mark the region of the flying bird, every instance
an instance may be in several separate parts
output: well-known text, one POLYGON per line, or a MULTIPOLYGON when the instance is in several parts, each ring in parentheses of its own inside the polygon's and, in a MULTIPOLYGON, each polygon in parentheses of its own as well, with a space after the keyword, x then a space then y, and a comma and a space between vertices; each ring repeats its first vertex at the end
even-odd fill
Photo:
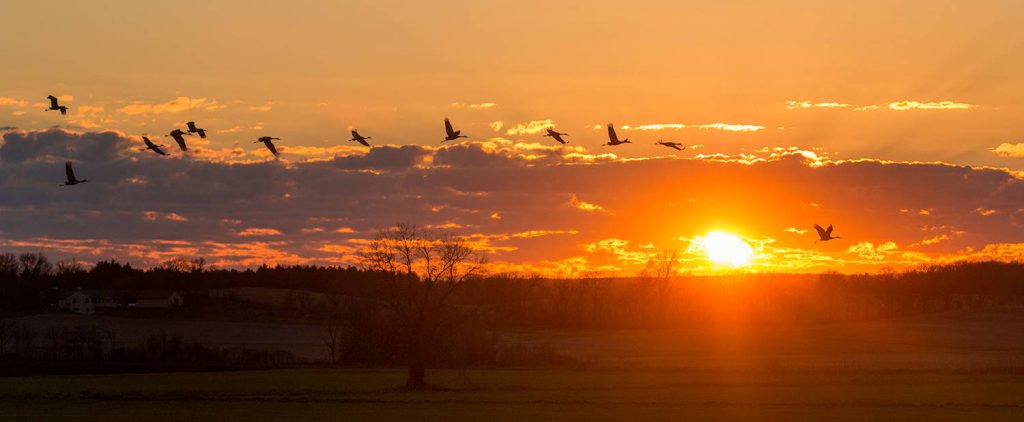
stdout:
POLYGON ((195 133, 199 135, 201 139, 206 139, 206 130, 202 128, 197 128, 194 121, 188 121, 187 124, 187 129, 188 133, 195 133))
POLYGON ((372 139, 372 137, 365 137, 361 135, 356 131, 358 130, 353 130, 351 131, 352 137, 353 138, 348 141, 355 141, 365 146, 369 147, 371 145, 365 140, 372 139))
POLYGON ((566 133, 560 133, 556 131, 551 128, 546 129, 547 133, 543 136, 551 137, 561 144, 566 144, 567 142, 561 137, 569 135, 566 133))
POLYGON ((263 142, 265 145, 275 157, 279 155, 278 151, 272 141, 275 140, 279 140, 279 138, 266 136, 261 137, 253 143, 258 143, 263 142))
POLYGON ((817 232, 819 236, 819 240, 815 242, 828 241, 834 239, 838 239, 841 238, 837 236, 835 237, 832 236, 833 228, 834 227, 830 224, 827 229, 823 229, 820 225, 816 224, 815 223, 814 227, 817 232))
POLYGON ((152 142, 147 136, 143 135, 142 139, 146 146, 147 147, 140 150, 142 151, 151 150, 160 155, 168 155, 164 151, 159 148, 165 145, 157 145, 152 142))
POLYGON ((455 131, 451 123, 447 117, 444 121, 445 124, 446 136, 442 143, 446 141, 452 141, 462 137, 468 138, 468 136, 460 135, 461 131, 455 131))
POLYGON ((73 170, 71 161, 67 161, 65 165, 66 175, 66 182, 60 186, 73 186, 82 183, 89 182, 86 179, 78 180, 75 175, 73 170))
POLYGON ((609 142, 603 145, 614 146, 626 143, 631 143, 628 138, 620 141, 617 136, 612 123, 609 123, 607 126, 608 130, 609 142))
POLYGON ((179 146, 180 150, 184 152, 188 150, 185 141, 184 137, 191 134, 184 132, 179 129, 175 129, 167 135, 165 135, 173 138, 179 146))
POLYGON ((46 111, 54 110, 59 111, 63 115, 67 115, 67 107, 63 106, 58 103, 58 98, 50 94, 47 98, 50 100, 50 107, 46 111))
POLYGON ((685 149, 686 147, 679 143, 673 142, 669 142, 661 140, 655 144, 665 146, 671 148, 681 151, 685 149))

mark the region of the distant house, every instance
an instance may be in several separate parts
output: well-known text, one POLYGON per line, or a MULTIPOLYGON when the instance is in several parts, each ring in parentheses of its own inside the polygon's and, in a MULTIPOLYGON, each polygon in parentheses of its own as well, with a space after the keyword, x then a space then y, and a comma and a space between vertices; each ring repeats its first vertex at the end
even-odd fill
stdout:
POLYGON ((134 301, 129 303, 129 306, 140 308, 174 308, 182 305, 182 297, 178 292, 172 291, 161 291, 153 290, 151 291, 141 291, 135 294, 134 301))
POLYGON ((58 300, 58 308, 79 314, 90 315, 94 313, 94 305, 91 296, 79 289, 77 291, 63 295, 62 298, 58 300))

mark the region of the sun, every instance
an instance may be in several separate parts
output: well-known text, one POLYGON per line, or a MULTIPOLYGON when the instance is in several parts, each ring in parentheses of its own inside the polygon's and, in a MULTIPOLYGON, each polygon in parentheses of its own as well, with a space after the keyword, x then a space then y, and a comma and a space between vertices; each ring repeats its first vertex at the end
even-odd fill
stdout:
POLYGON ((706 254, 709 260, 717 264, 728 265, 735 267, 745 266, 749 264, 754 252, 752 247, 746 242, 738 236, 728 233, 717 231, 713 231, 704 236, 699 239, 699 244, 701 248, 706 254))

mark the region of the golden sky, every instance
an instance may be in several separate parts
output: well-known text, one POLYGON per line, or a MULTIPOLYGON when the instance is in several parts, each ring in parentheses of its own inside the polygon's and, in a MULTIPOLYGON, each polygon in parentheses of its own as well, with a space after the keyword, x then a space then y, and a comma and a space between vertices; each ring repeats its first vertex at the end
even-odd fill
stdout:
POLYGON ((0 248, 45 251, 86 260, 114 257, 150 264, 177 254, 206 254, 224 266, 311 262, 342 264, 373 230, 401 221, 433 225, 471 236, 489 249, 496 268, 568 274, 591 270, 630 275, 656 250, 677 249, 688 253, 686 266, 696 272, 716 270, 695 244, 715 229, 737 235, 753 247, 753 271, 859 271, 965 258, 1014 258, 1021 249, 1023 122, 1024 4, 1012 1, 722 1, 557 2, 251 1, 55 1, 5 4, 0 32, 0 126, 7 128, 0 149, 0 248), (211 133, 207 140, 190 139, 191 156, 163 159, 138 151, 140 134, 160 136, 192 119, 211 133), (93 183, 53 192, 67 158, 93 183), (444 116, 471 137, 470 143, 439 149, 444 116), (841 240, 814 244, 812 224, 835 224, 841 240), (281 159, 275 161, 253 140, 264 135, 280 137, 281 159), (57 95, 70 109, 68 117, 42 111, 47 94, 57 95), (609 121, 633 144, 602 148, 609 121), (346 141, 352 127, 373 138, 373 151, 346 141), (557 147, 541 130, 551 126, 569 134, 567 147, 557 147), (654 145, 661 138, 690 146, 683 153, 654 145))

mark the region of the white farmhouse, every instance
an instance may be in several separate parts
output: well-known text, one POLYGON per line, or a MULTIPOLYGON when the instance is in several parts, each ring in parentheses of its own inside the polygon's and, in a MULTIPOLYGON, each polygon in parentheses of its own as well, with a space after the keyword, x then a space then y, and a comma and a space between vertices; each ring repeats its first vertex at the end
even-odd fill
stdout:
POLYGON ((62 298, 58 300, 58 308, 66 310, 76 313, 86 315, 90 315, 94 313, 94 305, 91 296, 79 289, 71 294, 66 295, 62 298))

